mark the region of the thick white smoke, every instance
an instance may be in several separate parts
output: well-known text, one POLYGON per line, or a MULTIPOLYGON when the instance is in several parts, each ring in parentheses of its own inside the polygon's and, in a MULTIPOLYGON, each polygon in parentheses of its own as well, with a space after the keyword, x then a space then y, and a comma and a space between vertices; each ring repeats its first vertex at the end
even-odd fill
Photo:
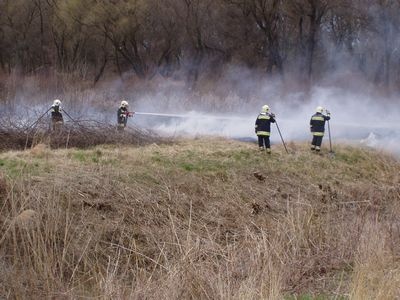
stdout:
MULTIPOLYGON (((43 93, 32 85, 22 85, 15 97, 9 101, 13 106, 2 106, 0 112, 2 116, 11 116, 19 120, 26 119, 32 122, 47 109, 55 98, 60 98, 66 111, 75 119, 93 120, 115 124, 116 120, 116 112, 121 99, 127 99, 131 105, 130 109, 137 112, 171 114, 175 116, 143 115, 138 114, 128 121, 128 126, 138 126, 151 129, 159 134, 167 136, 189 136, 210 135, 249 140, 255 140, 254 123, 262 105, 268 104, 277 117, 278 124, 286 141, 307 141, 311 138, 309 131, 309 121, 316 107, 320 105, 330 110, 332 115, 331 130, 334 143, 346 141, 356 142, 361 146, 367 146, 386 150, 390 152, 400 154, 400 107, 397 99, 383 98, 373 94, 372 88, 356 89, 351 86, 337 88, 327 85, 314 87, 308 95, 300 92, 290 90, 287 84, 283 84, 281 80, 261 79, 262 75, 244 71, 239 68, 232 68, 227 75, 214 85, 215 89, 203 88, 208 92, 196 93, 186 89, 185 83, 161 79, 153 80, 149 88, 124 84, 121 80, 109 81, 99 87, 86 89, 67 91, 63 94, 47 91, 43 93)), ((276 126, 272 125, 272 143, 281 143, 276 126)))
MULTIPOLYGON (((181 105, 174 100, 175 104, 170 104, 168 109, 160 111, 151 103, 136 101, 134 107, 140 111, 159 113, 179 113, 183 115, 170 117, 145 115, 136 115, 132 121, 136 124, 150 127, 160 134, 171 136, 189 136, 210 135, 249 140, 256 138, 254 131, 254 122, 263 104, 268 104, 277 117, 278 124, 286 141, 305 141, 310 139, 309 126, 309 121, 317 106, 321 105, 331 112, 332 118, 330 125, 333 142, 344 142, 348 141, 355 142, 361 145, 386 150, 390 152, 400 154, 400 109, 399 105, 380 99, 335 88, 318 87, 313 89, 308 101, 304 101, 304 96, 297 94, 288 94, 283 98, 276 95, 264 98, 269 100, 268 102, 254 101, 254 103, 241 103, 239 112, 231 109, 217 113, 209 113, 200 110, 184 112, 180 109, 181 105), (177 110, 171 110, 174 106, 177 110)), ((272 143, 279 143, 280 139, 276 126, 272 124, 272 143)), ((328 134, 325 140, 327 142, 328 134)))

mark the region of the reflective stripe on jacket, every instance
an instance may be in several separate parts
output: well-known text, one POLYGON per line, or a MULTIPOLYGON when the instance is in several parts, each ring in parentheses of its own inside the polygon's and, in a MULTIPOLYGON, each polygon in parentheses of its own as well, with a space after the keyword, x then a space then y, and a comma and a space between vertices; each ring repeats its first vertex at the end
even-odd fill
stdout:
POLYGON ((325 131, 325 122, 329 120, 330 120, 330 116, 326 116, 320 113, 316 113, 311 117, 310 124, 310 129, 313 135, 316 136, 323 136, 325 131))
POLYGON ((270 115, 265 113, 261 113, 257 118, 255 124, 255 131, 257 135, 262 136, 270 136, 271 127, 271 123, 275 123, 275 119, 270 115))
POLYGON ((324 132, 312 132, 313 136, 324 136, 324 132))
POLYGON ((255 133, 259 136, 270 136, 270 132, 262 131, 258 131, 255 133))

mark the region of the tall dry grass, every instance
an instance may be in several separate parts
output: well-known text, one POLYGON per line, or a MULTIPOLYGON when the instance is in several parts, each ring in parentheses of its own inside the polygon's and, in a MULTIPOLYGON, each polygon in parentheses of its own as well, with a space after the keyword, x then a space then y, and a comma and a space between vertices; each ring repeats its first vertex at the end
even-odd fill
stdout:
POLYGON ((0 267, 0 295, 4 298, 27 298, 174 299, 280 299, 313 298, 391 299, 399 297, 400 229, 397 216, 400 209, 399 162, 392 158, 368 150, 340 147, 335 159, 311 155, 303 145, 296 145, 298 153, 287 156, 277 146, 272 156, 261 155, 253 145, 236 142, 201 139, 194 141, 183 141, 174 145, 153 145, 137 148, 106 146, 84 151, 78 149, 37 152, 11 152, 0 154, 0 164, 3 175, 0 185, 0 267), (256 179, 254 171, 263 175, 256 179))

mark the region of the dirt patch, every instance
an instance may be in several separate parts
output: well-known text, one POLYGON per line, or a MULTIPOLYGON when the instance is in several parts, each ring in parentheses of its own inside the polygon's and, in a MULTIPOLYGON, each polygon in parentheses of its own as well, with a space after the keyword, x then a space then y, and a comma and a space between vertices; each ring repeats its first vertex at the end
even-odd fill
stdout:
POLYGON ((32 226, 37 219, 38 215, 35 210, 29 209, 28 209, 23 211, 13 219, 13 224, 18 227, 23 227, 28 228, 32 226))

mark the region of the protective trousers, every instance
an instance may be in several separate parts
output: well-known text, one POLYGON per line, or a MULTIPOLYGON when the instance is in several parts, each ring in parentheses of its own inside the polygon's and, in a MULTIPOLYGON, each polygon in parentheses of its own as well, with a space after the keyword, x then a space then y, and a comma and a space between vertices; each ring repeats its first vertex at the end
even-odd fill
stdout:
POLYGON ((270 137, 268 136, 263 135, 259 135, 258 138, 258 142, 260 149, 265 147, 268 151, 270 148, 270 137))
POLYGON ((319 150, 321 150, 322 140, 323 140, 323 136, 318 136, 314 135, 312 141, 311 146, 311 150, 321 151, 319 150))

